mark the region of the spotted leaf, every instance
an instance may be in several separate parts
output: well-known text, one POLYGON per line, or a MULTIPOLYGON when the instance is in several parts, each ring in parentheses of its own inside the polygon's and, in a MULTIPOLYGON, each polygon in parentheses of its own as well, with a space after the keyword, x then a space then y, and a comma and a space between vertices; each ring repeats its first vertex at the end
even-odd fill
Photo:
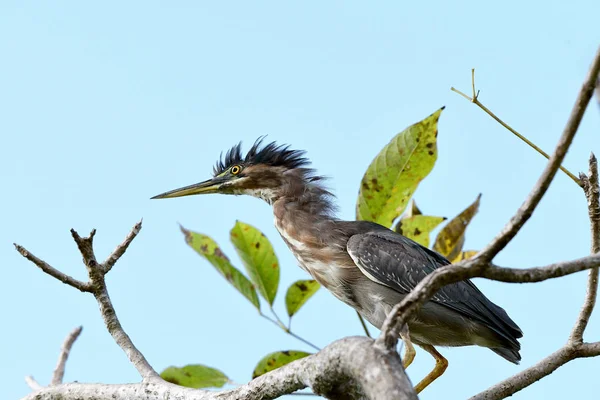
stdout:
POLYGON ((422 215, 413 215, 411 216, 403 216, 398 222, 395 229, 397 232, 415 241, 425 247, 429 247, 430 237, 430 233, 447 218, 443 217, 422 215))
POLYGON ((224 373, 217 369, 198 364, 193 365, 187 365, 183 367, 170 367, 161 372, 160 376, 167 381, 182 386, 193 388, 202 388, 213 387, 220 388, 230 381, 229 379, 224 373))
POLYGON ((268 355, 261 359, 255 368, 252 377, 253 379, 266 373, 274 370, 293 361, 294 361, 308 356, 312 354, 301 351, 289 350, 287 351, 280 351, 268 354, 268 355))
POLYGON ((286 294, 285 302, 288 315, 291 317, 304 305, 306 301, 316 293, 320 287, 320 284, 314 280, 298 280, 289 287, 286 294))
POLYGON ((481 196, 481 193, 474 202, 453 219, 441 230, 436 239, 433 249, 450 260, 456 259, 460 254, 464 245, 466 228, 478 210, 481 196))
POLYGON ((438 131, 437 123, 443 108, 423 120, 409 127, 397 135, 382 149, 369 166, 361 182, 356 210, 356 219, 373 221, 390 228, 393 222, 404 210, 418 185, 431 171, 437 158, 437 144, 436 140, 438 131))
POLYGON ((231 284, 243 295, 260 311, 260 303, 254 286, 241 272, 232 265, 228 258, 221 250, 213 239, 205 235, 191 231, 181 227, 183 233, 187 244, 191 247, 199 254, 208 260, 227 281, 231 284))
POLYGON ((272 306, 278 289, 280 271, 278 261, 271 244, 261 231, 250 225, 237 221, 235 225, 230 232, 230 237, 242 261, 251 280, 265 300, 272 306))

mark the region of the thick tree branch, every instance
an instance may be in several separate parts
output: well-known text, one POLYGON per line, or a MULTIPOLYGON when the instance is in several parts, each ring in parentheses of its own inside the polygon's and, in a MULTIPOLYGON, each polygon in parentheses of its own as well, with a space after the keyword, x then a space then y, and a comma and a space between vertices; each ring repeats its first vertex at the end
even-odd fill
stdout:
POLYGON ((316 393, 334 399, 351 399, 355 398, 413 400, 417 398, 410 382, 401 367, 401 362, 397 353, 382 351, 373 347, 373 340, 363 337, 349 337, 334 342, 316 354, 293 362, 255 379, 235 389, 218 392, 193 389, 178 386, 158 379, 154 379, 136 384, 122 384, 116 385, 71 383, 44 388, 32 393, 24 398, 28 400, 73 400, 77 399, 114 400, 141 398, 148 400, 175 398, 190 400, 216 399, 221 400, 248 400, 271 399, 309 387, 316 393), (351 387, 353 391, 347 391, 349 382, 356 382, 351 387))
POLYGON ((74 343, 81 333, 83 328, 81 325, 70 332, 66 338, 62 346, 57 365, 53 373, 53 376, 50 385, 57 385, 62 383, 64 378, 65 370, 66 363, 70 353, 70 351, 74 343))
POLYGON ((503 249, 510 240, 515 236, 532 214, 554 177, 576 133, 583 115, 593 93, 600 71, 600 46, 596 53, 589 71, 580 91, 566 126, 553 154, 533 189, 523 204, 496 238, 472 259, 447 267, 442 268, 429 275, 424 279, 404 298, 402 302, 393 307, 382 327, 380 335, 376 341, 377 345, 389 349, 395 348, 398 340, 398 333, 401 326, 413 316, 423 303, 432 297, 435 292, 445 285, 483 275, 485 270, 493 268, 490 263, 496 254, 503 249))

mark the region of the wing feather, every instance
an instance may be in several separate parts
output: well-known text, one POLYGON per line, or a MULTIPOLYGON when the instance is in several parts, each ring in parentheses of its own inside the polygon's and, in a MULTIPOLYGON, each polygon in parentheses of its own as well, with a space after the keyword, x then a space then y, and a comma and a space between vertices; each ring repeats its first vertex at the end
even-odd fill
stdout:
MULTIPOLYGON (((440 267, 451 264, 446 258, 391 230, 383 230, 368 233, 352 235, 347 244, 347 250, 353 260, 362 273, 375 282, 389 287, 403 294, 409 293, 424 277, 440 267)), ((522 333, 518 326, 510 318, 503 309, 486 298, 469 279, 442 287, 432 298, 431 301, 448 307, 472 319, 485 323, 502 335, 509 337, 521 337, 522 333)))

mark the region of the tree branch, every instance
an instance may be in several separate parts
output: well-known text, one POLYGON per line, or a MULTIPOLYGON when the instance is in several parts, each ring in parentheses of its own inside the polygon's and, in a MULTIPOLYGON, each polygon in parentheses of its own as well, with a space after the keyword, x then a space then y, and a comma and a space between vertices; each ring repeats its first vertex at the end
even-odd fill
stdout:
MULTIPOLYGON (((585 300, 569 339, 565 345, 558 350, 531 367, 499 383, 471 398, 471 400, 496 400, 505 398, 540 380, 571 360, 583 357, 590 357, 600 355, 600 342, 594 343, 583 343, 583 335, 594 307, 597 295, 598 279, 598 267, 594 267, 589 273, 585 300)), ((592 154, 589 161, 589 175, 579 174, 588 204, 588 211, 591 224, 591 248, 593 256, 588 258, 598 257, 600 249, 600 188, 598 178, 598 169, 596 157, 592 154)))
POLYGON ((90 292, 91 288, 89 284, 85 283, 73 278, 70 276, 65 274, 51 266, 44 261, 38 258, 26 249, 23 247, 15 243, 13 243, 17 251, 24 257, 33 263, 38 267, 44 272, 60 281, 81 291, 82 292, 90 292))
POLYGON ((426 277, 398 304, 392 308, 383 325, 379 336, 376 341, 377 346, 393 350, 397 344, 399 330, 404 323, 413 317, 422 304, 431 298, 435 292, 445 285, 483 275, 485 270, 493 268, 490 263, 497 253, 503 249, 515 236, 532 214, 554 177, 574 137, 593 92, 600 72, 600 48, 598 48, 587 76, 583 84, 563 133, 545 169, 527 198, 498 236, 491 241, 484 249, 473 258, 455 265, 441 268, 426 277))
POLYGON ((70 351, 74 343, 81 333, 83 328, 81 325, 70 332, 62 345, 61 352, 59 356, 57 365, 53 373, 53 376, 50 385, 57 385, 62 383, 65 372, 65 368, 66 362, 69 356, 70 351))
POLYGON ((132 229, 123 242, 116 247, 115 249, 103 263, 104 273, 108 273, 121 256, 123 255, 131 243, 133 241, 140 231, 142 226, 142 221, 140 220, 132 229))
MULTIPOLYGON (((598 173, 598 164, 596 158, 592 152, 589 162, 589 175, 581 174, 580 176, 588 204, 588 212, 590 220, 591 238, 591 250, 592 254, 600 255, 600 224, 600 189, 598 173)), ((594 308, 597 296, 598 284, 598 268, 593 268, 589 273, 585 300, 576 323, 569 339, 570 342, 579 343, 583 342, 583 334, 586 328, 594 308)))
POLYGON ((591 357, 600 355, 600 345, 597 343, 584 343, 580 344, 566 344, 566 345, 534 365, 470 398, 469 400, 498 400, 506 398, 538 381, 556 370, 563 365, 576 358, 591 357))
POLYGON ((481 260, 491 261, 497 253, 501 251, 518 232, 530 217, 542 198, 556 174, 570 146, 594 91, 600 72, 600 46, 596 53, 589 71, 581 88, 562 135, 556 147, 554 152, 537 182, 527 198, 522 205, 497 237, 492 240, 476 257, 483 259, 481 260))
POLYGON ((40 390, 44 387, 38 383, 33 376, 28 375, 28 376, 25 377, 26 384, 34 391, 40 390))
MULTIPOLYGON (((105 280, 105 275, 110 269, 97 262, 93 247, 93 238, 96 233, 93 229, 89 236, 83 238, 72 228, 71 233, 79 249, 88 272, 89 279, 88 283, 79 282, 71 278, 34 256, 21 246, 15 245, 16 249, 26 258, 35 264, 48 274, 80 290, 92 293, 98 302, 101 314, 107 328, 112 337, 121 348, 138 371, 144 380, 158 377, 158 375, 150 365, 143 355, 135 346, 121 325, 109 296, 105 280)), ((125 239, 108 258, 111 268, 124 253, 141 228, 141 220, 134 227, 125 239)))
MULTIPOLYGON (((540 154, 547 159, 551 158, 548 154, 528 139, 498 117, 489 109, 479 101, 479 90, 475 91, 475 70, 472 68, 472 97, 470 97, 459 90, 452 87, 450 89, 460 95, 479 107, 506 129, 523 141, 540 154)), ((580 180, 568 170, 562 166, 558 167, 578 185, 581 186, 580 180)))
POLYGON ((391 398, 401 400, 415 400, 417 397, 408 378, 401 367, 401 362, 397 353, 382 351, 374 348, 372 340, 364 337, 349 337, 334 342, 316 354, 293 362, 252 380, 247 384, 231 390, 217 392, 187 388, 156 379, 136 384, 119 384, 115 385, 70 383, 43 388, 26 396, 23 400, 77 400, 82 399, 105 400, 129 400, 142 397, 146 400, 163 400, 169 398, 179 398, 189 400, 248 400, 271 399, 309 387, 316 393, 334 399, 352 399, 357 398, 376 399, 391 398), (352 391, 348 391, 348 382, 357 384, 350 387, 352 391))

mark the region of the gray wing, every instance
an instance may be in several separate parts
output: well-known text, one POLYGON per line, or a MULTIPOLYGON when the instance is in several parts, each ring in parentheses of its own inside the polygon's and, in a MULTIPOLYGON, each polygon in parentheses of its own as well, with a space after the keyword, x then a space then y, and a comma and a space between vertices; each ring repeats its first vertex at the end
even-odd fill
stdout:
MULTIPOLYGON (((358 268, 370 279, 404 294, 409 293, 424 277, 440 267, 451 264, 446 258, 391 230, 383 230, 369 233, 352 235, 347 244, 347 250, 358 268)), ((452 309, 474 320, 484 323, 503 335, 517 338, 522 337, 522 333, 518 326, 509 317, 504 310, 487 299, 471 281, 467 280, 442 287, 430 300, 452 309)))

